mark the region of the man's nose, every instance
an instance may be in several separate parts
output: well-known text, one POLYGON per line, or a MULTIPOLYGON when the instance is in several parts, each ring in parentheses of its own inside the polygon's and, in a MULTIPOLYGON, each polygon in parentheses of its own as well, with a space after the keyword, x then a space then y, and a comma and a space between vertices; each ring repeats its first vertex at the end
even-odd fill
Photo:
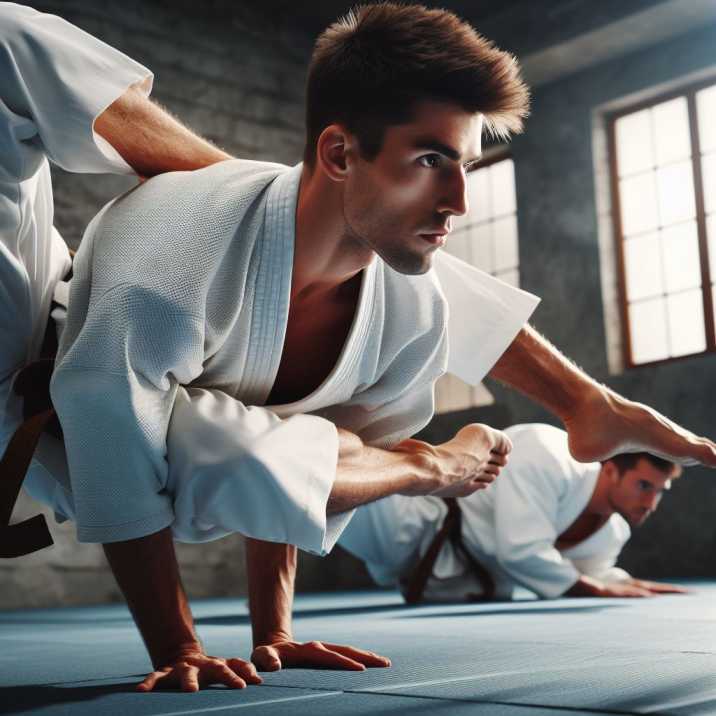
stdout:
POLYGON ((469 209, 469 204, 467 194, 467 180, 464 170, 460 168, 451 178, 451 180, 445 191, 444 197, 438 209, 439 212, 457 216, 465 215, 469 209))

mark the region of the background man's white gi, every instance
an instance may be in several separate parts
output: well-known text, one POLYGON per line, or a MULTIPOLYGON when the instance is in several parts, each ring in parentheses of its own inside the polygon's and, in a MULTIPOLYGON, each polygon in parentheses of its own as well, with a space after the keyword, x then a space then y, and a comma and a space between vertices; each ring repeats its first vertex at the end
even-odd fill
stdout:
MULTIPOLYGON (((510 598, 516 585, 523 585, 545 599, 563 595, 583 574, 609 582, 629 578, 628 574, 614 565, 623 546, 631 535, 626 520, 616 513, 597 531, 580 543, 561 552, 554 545, 557 538, 580 515, 593 494, 601 463, 579 463, 569 454, 566 432, 549 425, 529 424, 514 426, 505 430, 514 444, 509 463, 490 487, 458 501, 463 515, 462 534, 465 547, 489 570, 496 583, 496 598, 510 598)), ((364 561, 374 579, 381 585, 394 585, 407 577, 441 525, 448 508, 439 498, 393 496, 360 508, 338 543, 364 561)), ((480 594, 483 589, 448 542, 440 553, 424 594, 425 599, 464 599, 468 593, 480 594)))
MULTIPOLYGON (((105 542, 143 536, 171 524, 177 538, 194 541, 215 538, 232 531, 288 543, 319 553, 329 550, 351 513, 326 522, 325 505, 335 474, 337 443, 334 423, 352 429, 370 443, 387 447, 419 430, 432 416, 432 384, 445 368, 447 312, 435 275, 404 278, 377 260, 364 273, 359 308, 346 345, 332 374, 312 395, 290 406, 257 407, 267 398, 278 366, 288 310, 294 215, 300 168, 236 161, 191 174, 165 175, 126 195, 90 225, 75 270, 67 331, 64 335, 52 394, 65 431, 72 478, 60 458, 52 466, 52 476, 35 465, 25 483, 30 493, 53 506, 59 517, 77 517, 80 540, 105 542)), ((3 87, 3 158, 17 158, 4 166, 1 289, 14 299, 3 313, 3 370, 4 400, 9 401, 12 374, 35 354, 43 333, 53 287, 69 266, 66 249, 51 224, 52 208, 47 157, 71 171, 128 171, 128 167, 91 128, 95 118, 130 85, 143 80, 148 91, 152 75, 144 68, 62 20, 2 3, 3 23, 3 87)), ((461 323, 459 310, 450 321, 451 342, 471 348, 473 360, 463 360, 453 371, 470 382, 479 382, 533 311, 537 301, 447 256, 437 259, 451 304, 469 308, 469 323, 461 323)), ((3 409, 6 434, 16 426, 18 405, 3 409)))

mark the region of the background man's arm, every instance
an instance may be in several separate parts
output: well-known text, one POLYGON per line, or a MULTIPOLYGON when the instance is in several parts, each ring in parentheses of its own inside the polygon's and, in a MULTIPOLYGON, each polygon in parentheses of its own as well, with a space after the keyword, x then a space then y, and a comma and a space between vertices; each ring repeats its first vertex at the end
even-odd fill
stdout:
POLYGON ((490 375, 518 390, 545 407, 561 419, 568 433, 570 451, 577 460, 587 462, 602 460, 619 453, 644 451, 685 465, 699 463, 716 468, 716 443, 693 434, 646 405, 628 400, 605 386, 599 384, 572 363, 530 326, 525 326, 491 371, 490 375))
POLYGON ((95 130, 116 149, 123 158, 139 175, 148 177, 168 171, 191 170, 202 168, 232 157, 191 131, 145 95, 139 85, 133 85, 95 120, 95 130))

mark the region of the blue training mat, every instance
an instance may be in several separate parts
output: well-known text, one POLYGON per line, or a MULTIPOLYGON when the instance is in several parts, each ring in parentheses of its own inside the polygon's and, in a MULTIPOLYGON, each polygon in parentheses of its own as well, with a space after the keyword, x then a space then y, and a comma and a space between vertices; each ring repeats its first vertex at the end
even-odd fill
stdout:
MULTIPOLYGON (((137 694, 132 689, 151 668, 143 646, 126 608, 121 606, 0 612, 0 714, 166 716, 185 714, 332 714, 483 714, 493 716, 534 716, 607 713, 716 714, 716 583, 692 583, 693 593, 642 600, 588 599, 406 607, 397 593, 377 591, 298 597, 293 626, 297 637, 351 644, 391 656, 393 667, 356 672, 297 669, 263 675, 266 683, 239 691, 217 687, 194 694, 171 692, 137 694)), ((204 600, 193 605, 198 630, 209 654, 247 657, 251 647, 250 626, 244 600, 204 600)))

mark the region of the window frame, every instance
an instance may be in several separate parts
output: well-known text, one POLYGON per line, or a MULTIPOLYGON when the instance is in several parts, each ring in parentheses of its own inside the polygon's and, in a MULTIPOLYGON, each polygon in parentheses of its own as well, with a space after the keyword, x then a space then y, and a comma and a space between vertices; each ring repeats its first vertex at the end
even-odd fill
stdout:
POLYGON ((613 229, 617 262, 617 278, 623 347, 623 355, 626 369, 630 369, 662 365, 716 352, 716 330, 714 318, 714 294, 710 269, 700 143, 696 98, 697 91, 716 85, 716 78, 712 78, 693 83, 659 94, 606 115, 610 188, 613 229), (695 208, 695 216, 700 262, 706 345, 706 349, 701 352, 637 363, 633 359, 626 280, 625 243, 621 218, 621 202, 616 144, 616 121, 622 117, 679 97, 685 97, 687 102, 695 208))

